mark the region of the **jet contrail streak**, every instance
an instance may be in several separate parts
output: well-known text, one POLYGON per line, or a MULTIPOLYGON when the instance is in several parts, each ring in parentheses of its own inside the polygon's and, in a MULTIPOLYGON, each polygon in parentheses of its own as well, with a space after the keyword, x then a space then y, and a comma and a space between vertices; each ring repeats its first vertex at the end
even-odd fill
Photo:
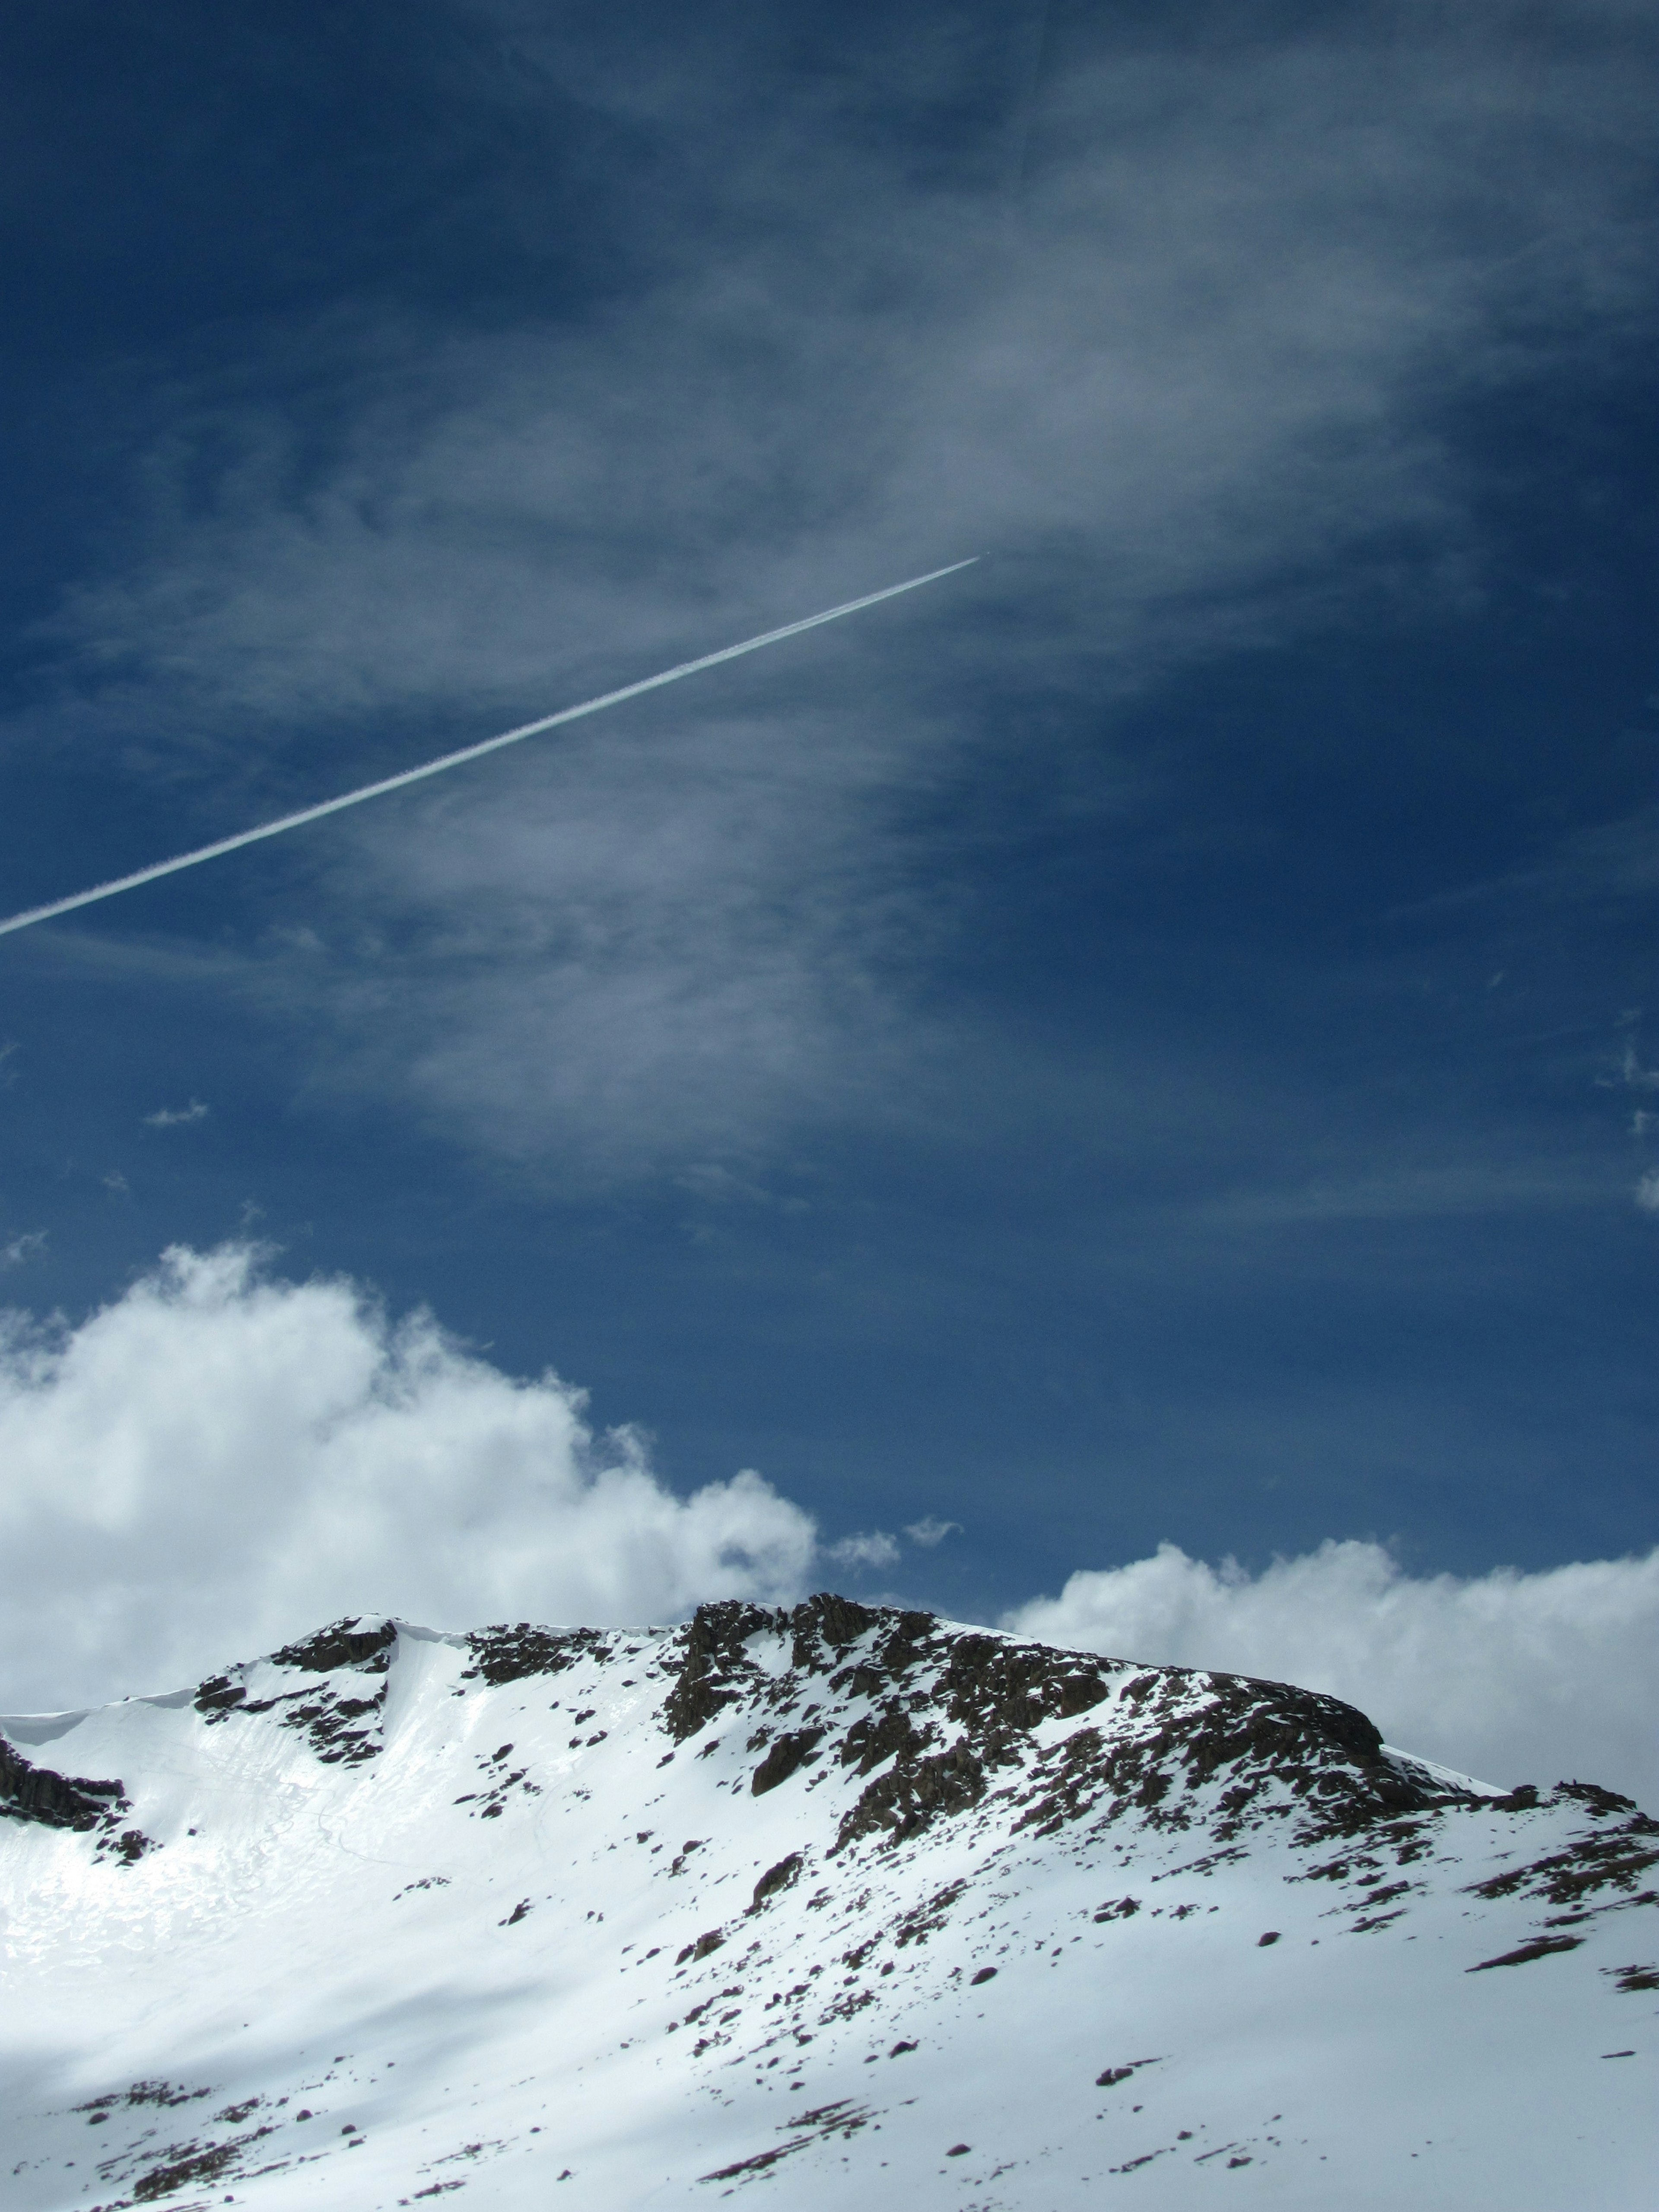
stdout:
POLYGON ((976 556, 774 629, 535 720, 369 785, 60 900, 0 920, 0 934, 11 933, 112 896, 423 780, 508 745, 866 608, 975 564, 976 556))

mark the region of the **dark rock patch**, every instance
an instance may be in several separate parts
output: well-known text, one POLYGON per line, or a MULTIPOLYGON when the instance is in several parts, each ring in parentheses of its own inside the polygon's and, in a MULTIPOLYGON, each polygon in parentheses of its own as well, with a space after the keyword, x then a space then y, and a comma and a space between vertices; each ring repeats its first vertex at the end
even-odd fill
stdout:
POLYGON ((1164 2062, 1157 2057, 1140 2059, 1107 2068, 1097 2077, 1095 2086, 1100 2088, 1114 2087, 1132 2078, 1139 2070, 1164 2062))
POLYGON ((676 1681, 662 1707, 665 1726, 678 1742, 699 1732, 715 1715, 755 1686, 760 1672, 744 1650, 747 1640, 759 1632, 781 1630, 787 1620, 738 1600, 702 1605, 679 1635, 676 1681))
POLYGON ((466 1639, 473 1662, 460 1676, 462 1681, 482 1680, 490 1686, 500 1686, 515 1680, 560 1673, 586 1656, 606 1662, 611 1656, 605 1632, 584 1628, 559 1632, 523 1623, 512 1626, 501 1623, 470 1634, 466 1639))
POLYGON ((840 1653, 877 1625, 884 1616, 877 1611, 832 1593, 817 1593, 794 1609, 784 1620, 793 1634, 792 1664, 797 1670, 814 1672, 824 1670, 826 1645, 830 1652, 840 1653))
POLYGON ((803 1766, 813 1761, 817 1747, 826 1731, 816 1727, 779 1735, 753 1773, 750 1792, 757 1797, 781 1784, 803 1766))
POLYGON ((120 1781, 69 1777, 32 1763, 7 1740, 0 1736, 0 1815, 80 1832, 114 1829, 120 1816, 131 1810, 131 1802, 120 1781))
POLYGON ((330 1683, 276 1692, 269 1698, 249 1698, 244 1668, 206 1680, 195 1693, 194 1706, 210 1725, 276 1712, 279 1726, 305 1731, 319 1760, 330 1764, 359 1764, 377 1755, 381 1747, 379 1723, 384 1709, 391 1651, 398 1638, 395 1625, 389 1620, 367 1626, 349 1617, 271 1655, 271 1663, 307 1674, 326 1676, 345 1672, 379 1679, 370 1694, 360 1697, 330 1683))
POLYGON ((1536 1937, 1510 1951, 1464 1970, 1472 1972, 1529 1963, 1556 1954, 1569 1952, 1580 1947, 1583 1939, 1579 1937, 1559 1936, 1536 1937))
POLYGON ((888 1845, 910 1838, 939 1816, 962 1811, 979 1802, 986 1786, 982 1762, 964 1739, 945 1752, 917 1758, 896 1759, 890 1768, 871 1782, 841 1820, 832 1856, 865 1835, 875 1833, 888 1845))
POLYGON ((396 1625, 389 1620, 370 1626, 349 1617, 333 1623, 309 1638, 284 1647, 270 1656, 272 1663, 320 1674, 347 1668, 383 1673, 388 1666, 390 1652, 397 1639, 396 1625))
POLYGON ((1572 1906, 1598 1892, 1611 1889, 1630 1896, 1638 1879, 1659 1863, 1659 1822, 1632 1808, 1626 1815, 1622 1809, 1629 1802, 1614 1798, 1611 1793, 1589 1790, 1585 1785, 1570 1784, 1555 1793, 1583 1802, 1589 1795, 1600 1801, 1591 1808, 1598 1818, 1617 1820, 1613 1830, 1587 1830, 1565 1849, 1473 1886, 1471 1893, 1492 1900, 1522 1893, 1557 1905, 1572 1906))
POLYGON ((759 1911, 769 1899, 792 1885, 799 1879, 803 1865, 802 1853, 793 1852, 763 1873, 755 1886, 751 1903, 748 1909, 750 1913, 759 1911))
POLYGON ((251 2145, 273 2132, 267 2125, 222 2143, 204 2146, 196 2143, 170 2147, 164 2161, 148 2169, 133 2185, 132 2198, 135 2203, 153 2202, 184 2188, 222 2179, 238 2165, 251 2145))
POLYGON ((944 1925, 951 1910, 967 1888, 965 1881, 959 1880, 938 1891, 921 1909, 908 1916, 901 1923, 894 1938, 900 1948, 926 1941, 928 1936, 944 1925))

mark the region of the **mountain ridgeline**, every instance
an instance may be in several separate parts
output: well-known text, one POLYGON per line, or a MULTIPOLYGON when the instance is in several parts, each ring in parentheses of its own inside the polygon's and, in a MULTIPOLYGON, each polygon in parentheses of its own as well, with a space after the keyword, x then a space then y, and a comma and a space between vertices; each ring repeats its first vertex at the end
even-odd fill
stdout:
POLYGON ((1105 1659, 824 1594, 787 1610, 715 1602, 677 1627, 633 1632, 500 1626, 462 1635, 354 1619, 170 1696, 0 1726, 0 1889, 14 1993, 0 2052, 22 2154, 3 2200, 31 2212, 157 2203, 393 2206, 465 2188, 479 2205, 676 2206, 782 2183, 793 2207, 900 2201, 1035 2212, 1109 2198, 1182 2209, 1211 2194, 1305 2206, 1466 2203, 1472 2157, 1516 2205, 1613 2205, 1655 2151, 1653 1934, 1659 1823, 1590 1782, 1491 1788, 1388 1747, 1365 1715, 1334 1697, 1249 1678, 1105 1659))

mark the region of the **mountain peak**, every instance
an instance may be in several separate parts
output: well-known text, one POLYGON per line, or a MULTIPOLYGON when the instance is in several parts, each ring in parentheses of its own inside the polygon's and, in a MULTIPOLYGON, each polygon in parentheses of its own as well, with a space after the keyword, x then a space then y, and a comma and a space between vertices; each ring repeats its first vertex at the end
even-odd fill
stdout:
POLYGON ((12 2186, 29 2211, 201 2200, 392 2206, 465 2185, 481 2204, 540 2206, 549 2182, 592 2209, 690 2203, 761 2185, 787 2160, 791 2204, 842 2206, 851 2191, 1049 2212, 1133 2174, 1145 2203, 1183 2208, 1221 2172, 1237 2197, 1316 2205, 1466 2202, 1470 2154, 1521 2203, 1628 2202, 1582 2188, 1585 2116, 1607 2172, 1634 2176, 1653 2148, 1647 1962, 1659 1825, 1593 1784, 1496 1791, 1392 1750, 1354 1706, 1285 1683, 1110 1660, 823 1592, 790 1609, 709 1603, 678 1626, 622 1631, 501 1624, 462 1635, 351 1618, 173 1696, 0 1729, 0 1889, 16 1994, 2 2045, 23 2155, 12 2186), (1545 2088, 1518 2111, 1513 2068, 1530 2053, 1545 2088))

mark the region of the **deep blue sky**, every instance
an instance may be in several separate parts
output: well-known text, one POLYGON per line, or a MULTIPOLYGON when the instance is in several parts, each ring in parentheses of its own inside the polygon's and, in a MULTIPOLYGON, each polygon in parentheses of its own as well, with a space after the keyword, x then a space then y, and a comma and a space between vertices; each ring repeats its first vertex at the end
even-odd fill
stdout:
POLYGON ((1414 1571, 1543 1565, 1654 1543, 1656 1166, 1656 578, 1651 21, 1626 6, 1236 8, 731 6, 134 4, 56 0, 0 24, 7 153, 0 630, 0 908, 46 900, 919 569, 984 551, 968 574, 380 805, 0 943, 0 1296, 78 1316, 175 1242, 269 1237, 285 1273, 346 1269, 530 1373, 549 1365, 592 1389, 595 1419, 643 1423, 677 1487, 754 1465, 837 1532, 945 1516, 965 1533, 903 1565, 909 1595, 980 1613, 1159 1541, 1255 1564, 1334 1535, 1391 1539, 1414 1571))

